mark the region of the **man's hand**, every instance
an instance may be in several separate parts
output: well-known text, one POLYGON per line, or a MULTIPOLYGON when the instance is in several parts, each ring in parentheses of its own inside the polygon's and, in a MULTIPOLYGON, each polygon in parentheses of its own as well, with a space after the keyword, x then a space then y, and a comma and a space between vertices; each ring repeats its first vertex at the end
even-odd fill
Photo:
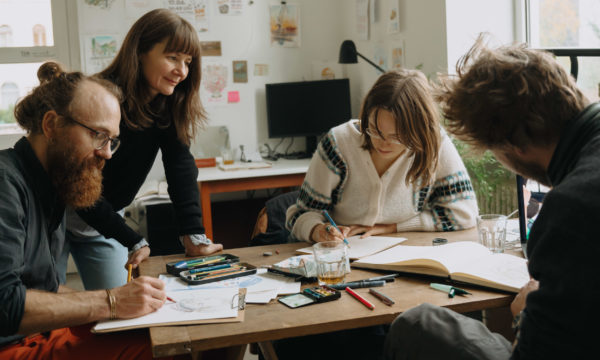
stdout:
POLYGON ((141 276, 122 286, 111 290, 115 298, 116 306, 116 314, 119 319, 127 319, 142 316, 155 311, 162 307, 166 300, 166 294, 164 290, 164 282, 156 278, 144 276, 141 276))
POLYGON ((386 234, 395 233, 397 228, 395 224, 375 224, 374 226, 352 225, 350 226, 350 230, 347 236, 352 236, 358 234, 363 233, 360 238, 382 234, 386 234))
POLYGON ((136 269, 140 263, 144 260, 149 257, 150 253, 150 249, 149 246, 144 246, 131 254, 126 264, 125 265, 125 269, 128 269, 128 265, 131 264, 134 269, 136 269))
POLYGON ((185 249, 186 256, 204 256, 212 254, 219 251, 223 250, 223 245, 218 243, 194 245, 189 237, 189 235, 185 235, 183 241, 185 249))
POLYGON ((511 310, 513 317, 520 313, 525 307, 527 295, 531 292, 537 290, 539 287, 539 282, 536 280, 530 280, 525 286, 521 288, 521 289, 511 304, 511 310))

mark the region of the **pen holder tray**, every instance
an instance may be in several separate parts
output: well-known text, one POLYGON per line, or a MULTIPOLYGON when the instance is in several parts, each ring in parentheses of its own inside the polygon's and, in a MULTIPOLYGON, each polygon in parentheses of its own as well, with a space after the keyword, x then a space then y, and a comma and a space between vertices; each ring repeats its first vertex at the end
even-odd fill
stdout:
POLYGON ((256 273, 258 269, 254 266, 246 263, 229 263, 230 267, 213 270, 202 271, 202 268, 193 269, 181 271, 178 275, 182 280, 191 285, 197 285, 210 283, 228 279, 251 275, 256 273))
POLYGON ((220 265, 239 262, 239 257, 229 254, 218 254, 220 255, 215 255, 186 259, 184 260, 171 262, 166 264, 166 269, 168 273, 174 275, 178 276, 182 271, 187 271, 202 268, 220 265), (176 265, 184 262, 188 264, 187 265, 179 267, 176 265))
POLYGON ((338 299, 341 297, 341 293, 338 291, 327 286, 314 286, 316 287, 305 288, 301 293, 313 299, 318 303, 326 302, 338 299))

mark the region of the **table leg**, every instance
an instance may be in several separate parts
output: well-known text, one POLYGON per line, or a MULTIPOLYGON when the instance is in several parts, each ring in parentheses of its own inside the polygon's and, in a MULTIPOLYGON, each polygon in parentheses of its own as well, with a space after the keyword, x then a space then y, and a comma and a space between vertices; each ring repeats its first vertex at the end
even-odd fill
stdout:
POLYGON ((199 182, 198 185, 200 193, 200 200, 202 213, 203 225, 205 229, 205 234, 209 239, 214 240, 213 233, 212 219, 211 202, 210 196, 211 192, 210 186, 203 184, 199 182))
POLYGON ((265 360, 278 360, 278 358, 271 341, 267 341, 263 342, 259 342, 258 345, 259 346, 265 360))

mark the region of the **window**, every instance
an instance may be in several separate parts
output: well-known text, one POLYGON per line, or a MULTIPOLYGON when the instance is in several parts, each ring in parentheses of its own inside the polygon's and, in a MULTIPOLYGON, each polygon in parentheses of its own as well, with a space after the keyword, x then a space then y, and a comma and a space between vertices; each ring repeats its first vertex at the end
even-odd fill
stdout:
MULTIPOLYGON (((532 48, 600 48, 600 17, 596 16, 600 13, 600 1, 594 0, 528 0, 528 41, 532 48)), ((599 101, 600 65, 600 57, 578 57, 579 68, 577 83, 591 101, 599 101)), ((570 60, 566 57, 557 57, 558 61, 570 70, 570 60)))
MULTIPOLYGON (((57 61, 70 69, 77 69, 79 64, 75 64, 70 60, 79 58, 79 45, 69 43, 67 10, 76 17, 75 1, 61 0, 1 0, 0 5, 0 136, 17 132, 22 132, 15 122, 12 112, 15 102, 39 84, 37 77, 37 70, 44 61, 51 60, 57 61)), ((76 19, 69 19, 73 29, 76 33, 76 19)))

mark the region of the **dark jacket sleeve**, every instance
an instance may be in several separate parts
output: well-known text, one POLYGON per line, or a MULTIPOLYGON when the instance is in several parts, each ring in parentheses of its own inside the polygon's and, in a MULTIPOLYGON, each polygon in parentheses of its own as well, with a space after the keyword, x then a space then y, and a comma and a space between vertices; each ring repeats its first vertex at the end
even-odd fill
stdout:
POLYGON ((204 234, 205 231, 202 225, 202 215, 199 200, 199 192, 197 182, 198 171, 193 157, 188 147, 178 139, 175 127, 172 124, 163 134, 160 145, 167 183, 168 183, 168 192, 173 205, 178 224, 178 230, 180 235, 198 234, 204 234))
POLYGON ((24 269, 24 257, 26 233, 26 210, 20 205, 28 203, 24 200, 26 196, 22 189, 9 175, 4 169, 0 169, 0 218, 0 342, 4 341, 3 337, 16 334, 20 325, 24 312, 26 289, 20 277, 24 269))
POLYGON ((128 226, 123 218, 116 212, 114 210, 111 204, 105 198, 100 198, 96 204, 90 208, 77 211, 77 214, 88 224, 95 229, 106 238, 113 238, 123 245, 130 249, 136 244, 144 238, 128 226))

